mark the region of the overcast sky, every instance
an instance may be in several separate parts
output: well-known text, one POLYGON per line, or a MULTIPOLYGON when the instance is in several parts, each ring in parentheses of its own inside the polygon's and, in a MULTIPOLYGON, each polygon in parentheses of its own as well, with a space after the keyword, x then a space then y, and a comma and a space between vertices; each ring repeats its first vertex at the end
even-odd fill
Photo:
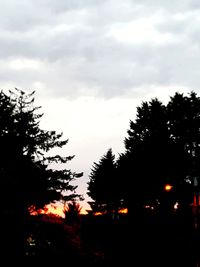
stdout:
POLYGON ((0 89, 12 89, 16 87, 28 91, 36 90, 36 103, 42 106, 43 116, 41 126, 48 130, 62 131, 69 142, 62 153, 69 155, 76 154, 69 166, 75 171, 83 171, 84 175, 79 184, 78 191, 84 194, 87 200, 86 190, 88 178, 93 162, 99 161, 100 157, 111 147, 116 156, 124 150, 123 140, 129 127, 129 121, 134 119, 136 108, 142 101, 157 97, 162 101, 167 101, 177 91, 185 93, 195 90, 199 94, 200 86, 199 68, 200 64, 200 0, 176 0, 170 1, 160 0, 34 0, 0 0, 0 89))

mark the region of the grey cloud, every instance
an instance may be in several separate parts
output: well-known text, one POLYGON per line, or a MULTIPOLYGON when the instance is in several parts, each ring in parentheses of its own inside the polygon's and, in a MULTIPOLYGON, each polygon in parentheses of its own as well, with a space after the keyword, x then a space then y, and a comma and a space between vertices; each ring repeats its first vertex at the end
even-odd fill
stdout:
POLYGON ((33 2, 37 4, 35 5, 42 5, 40 6, 53 10, 51 11, 57 13, 73 10, 90 8, 94 6, 102 5, 107 0, 75 0, 77 1, 71 0, 58 0, 60 1, 52 0, 36 0, 33 2))
POLYGON ((31 1, 21 0, 17 1, 11 0, 5 1, 0 1, 0 28, 13 32, 18 31, 16 32, 31 31, 42 25, 47 25, 50 27, 55 25, 61 19, 63 14, 67 16, 69 12, 77 11, 82 10, 86 10, 90 7, 94 6, 96 7, 100 2, 101 4, 105 1, 101 0, 92 1, 94 0, 75 0, 77 1, 69 0, 58 0, 60 1, 52 0, 37 0, 31 1))
POLYGON ((20 32, 29 31, 33 28, 45 22, 45 20, 49 14, 49 12, 45 12, 38 7, 35 6, 33 1, 28 1, 22 0, 16 1, 8 0, 6 1, 0 1, 0 29, 6 30, 12 32, 16 32, 14 31, 20 32))
POLYGON ((45 62, 45 70, 39 68, 32 70, 27 68, 22 71, 10 69, 2 70, 0 76, 1 81, 7 81, 29 87, 41 81, 53 96, 67 96, 76 97, 82 94, 94 94, 103 97, 123 96, 131 92, 135 93, 140 87, 155 85, 177 85, 198 88, 200 84, 198 76, 200 47, 199 38, 199 11, 194 9, 199 3, 194 4, 190 1, 174 1, 172 5, 167 1, 116 1, 112 0, 108 1, 52 1, 27 1, 12 1, 0 2, 0 42, 1 46, 0 53, 0 60, 5 61, 17 58, 23 58, 39 60, 45 62), (147 18, 155 14, 159 14, 162 19, 155 24, 155 29, 161 34, 170 34, 172 41, 160 44, 151 42, 137 43, 124 43, 117 40, 109 34, 110 28, 120 22, 124 24, 137 18, 147 18))
POLYGON ((195 31, 199 31, 200 28, 199 25, 200 10, 196 10, 192 12, 186 12, 182 14, 169 15, 167 16, 157 25, 157 29, 162 32, 166 32, 174 34, 174 38, 177 35, 185 34, 185 36, 187 36, 191 33, 195 31))
POLYGON ((148 12, 152 12, 153 9, 155 12, 159 10, 164 10, 165 12, 176 13, 182 13, 191 10, 196 10, 200 6, 198 0, 181 0, 183 1, 176 0, 172 1, 174 2, 162 0, 151 0, 153 1, 145 0, 134 0, 136 1, 132 1, 133 6, 136 4, 140 5, 142 8, 142 9, 146 11, 149 10, 148 12))

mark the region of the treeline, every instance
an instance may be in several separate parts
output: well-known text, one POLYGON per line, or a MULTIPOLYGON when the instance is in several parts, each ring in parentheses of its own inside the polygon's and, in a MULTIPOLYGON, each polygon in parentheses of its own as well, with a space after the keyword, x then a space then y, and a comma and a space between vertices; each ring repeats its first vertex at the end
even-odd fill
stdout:
POLYGON ((57 133, 53 131, 44 130, 40 128, 40 121, 43 115, 39 111, 40 107, 35 105, 34 91, 28 94, 21 90, 16 89, 7 93, 0 91, 0 187, 1 191, 0 196, 2 225, 1 223, 1 255, 6 261, 24 257, 27 240, 30 236, 29 228, 31 221, 31 214, 35 213, 50 203, 57 201, 63 201, 64 203, 71 200, 76 200, 81 198, 80 194, 76 194, 76 186, 71 183, 76 179, 81 177, 83 173, 77 173, 65 167, 67 166, 56 168, 57 164, 62 165, 73 159, 73 156, 62 156, 53 153, 53 148, 61 148, 67 144, 68 140, 62 140, 62 133, 57 133))
POLYGON ((170 99, 168 103, 164 104, 156 98, 143 102, 137 107, 136 120, 131 120, 124 142, 125 152, 120 154, 116 158, 110 147, 98 162, 94 162, 90 173, 88 185, 88 194, 92 200, 89 204, 91 205, 92 213, 100 212, 105 213, 116 213, 123 208, 128 208, 129 214, 133 215, 140 211, 145 207, 149 207, 160 212, 171 211, 177 206, 180 211, 188 208, 193 202, 193 197, 198 188, 200 172, 200 99, 194 91, 186 95, 176 92, 170 99), (172 188, 168 192, 165 187, 168 183, 172 188))
MULTIPOLYGON (((63 134, 52 130, 45 130, 40 128, 40 121, 43 115, 39 111, 41 107, 35 106, 35 92, 28 94, 18 88, 8 92, 0 91, 0 193, 2 223, 1 228, 1 258, 7 262, 11 260, 28 258, 29 262, 39 254, 46 260, 67 255, 81 262, 84 260, 94 266, 93 261, 97 259, 87 251, 88 234, 94 220, 90 221, 91 225, 87 226, 88 220, 83 224, 85 230, 84 241, 86 245, 86 252, 80 249, 77 231, 78 227, 71 227, 76 219, 80 210, 76 203, 83 197, 76 193, 76 187, 72 182, 82 177, 83 173, 78 173, 66 168, 67 161, 73 160, 74 156, 54 154, 54 148, 63 148, 69 141, 62 138, 63 134), (66 220, 59 225, 51 225, 32 216, 47 205, 58 200, 69 205, 65 212, 66 220), (38 237, 37 251, 27 252, 27 247, 31 248, 31 244, 36 242, 38 237)), ((192 92, 186 96, 178 93, 171 97, 169 102, 165 105, 156 98, 148 102, 143 102, 137 109, 135 121, 130 121, 130 127, 127 132, 127 136, 124 140, 125 152, 120 154, 116 159, 110 147, 99 161, 93 163, 88 183, 88 194, 92 199, 91 205, 92 213, 101 212, 107 214, 117 215, 120 209, 128 208, 128 214, 137 216, 145 206, 152 207, 160 212, 173 210, 174 205, 178 203, 178 208, 184 210, 193 202, 194 189, 198 190, 200 167, 200 99, 196 93, 192 92), (164 188, 165 184, 169 184, 173 187, 169 193, 164 188)), ((96 237, 92 235, 92 241, 96 237)), ((122 242, 126 243, 126 239, 122 242)))

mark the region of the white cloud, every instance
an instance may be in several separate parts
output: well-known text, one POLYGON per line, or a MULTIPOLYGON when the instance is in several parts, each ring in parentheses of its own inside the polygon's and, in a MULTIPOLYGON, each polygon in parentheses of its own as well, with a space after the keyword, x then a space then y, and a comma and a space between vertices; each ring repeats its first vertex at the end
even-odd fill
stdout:
POLYGON ((32 59, 21 58, 17 58, 9 61, 8 62, 9 67, 13 70, 19 71, 23 71, 28 69, 33 70, 44 69, 44 63, 38 60, 32 59))
POLYGON ((117 24, 112 25, 110 32, 111 36, 112 36, 118 41, 126 43, 134 43, 138 44, 143 43, 149 43, 153 44, 158 45, 164 44, 165 45, 168 43, 173 42, 173 35, 170 33, 163 33, 159 32, 156 28, 156 21, 154 17, 149 17, 151 18, 143 18, 128 22, 129 23, 117 24))

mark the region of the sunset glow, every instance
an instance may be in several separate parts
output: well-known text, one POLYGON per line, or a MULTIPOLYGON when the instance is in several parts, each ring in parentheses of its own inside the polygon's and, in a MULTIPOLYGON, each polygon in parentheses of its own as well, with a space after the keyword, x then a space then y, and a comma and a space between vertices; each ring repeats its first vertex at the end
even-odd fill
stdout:
POLYGON ((32 215, 45 214, 52 214, 62 217, 64 217, 63 207, 61 205, 50 204, 46 205, 43 209, 37 210, 33 210, 35 209, 30 210, 30 214, 32 215))
POLYGON ((48 214, 53 214, 64 218, 63 206, 62 205, 50 204, 46 206, 47 212, 44 212, 48 214))
POLYGON ((123 214, 127 214, 128 213, 128 209, 126 208, 124 208, 118 211, 120 212, 118 213, 123 214))
MULTIPOLYGON (((44 208, 36 211, 33 208, 31 209, 30 210, 31 215, 44 214, 53 214, 59 216, 63 218, 65 217, 64 212, 64 208, 62 203, 53 203, 46 205, 44 208)), ((84 207, 82 207, 80 213, 81 214, 86 214, 88 213, 84 207)))
MULTIPOLYGON (((120 209, 118 212, 118 214, 127 214, 128 213, 128 209, 126 208, 122 208, 124 209, 120 209)), ((103 215, 106 213, 104 212, 95 212, 94 215, 96 216, 103 215)))

